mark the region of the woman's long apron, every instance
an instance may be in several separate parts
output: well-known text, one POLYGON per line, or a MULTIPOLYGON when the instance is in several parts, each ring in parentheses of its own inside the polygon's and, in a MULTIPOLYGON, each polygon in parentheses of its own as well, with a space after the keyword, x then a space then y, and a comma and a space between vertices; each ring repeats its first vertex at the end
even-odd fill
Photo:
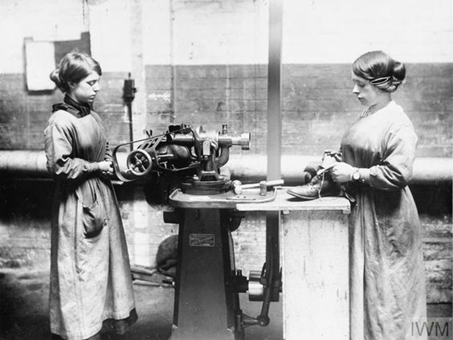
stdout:
POLYGON ((45 132, 47 167, 54 175, 56 182, 56 190, 52 221, 51 248, 50 314, 51 332, 71 340, 86 339, 100 331, 105 320, 112 319, 118 320, 136 316, 129 259, 125 235, 116 197, 109 178, 101 173, 97 163, 108 158, 106 137, 100 117, 94 112, 83 117, 59 109, 51 117, 45 132))
POLYGON ((356 204, 353 208, 350 217, 351 277, 351 340, 395 340, 426 339, 426 334, 419 335, 414 326, 421 328, 426 319, 426 300, 421 228, 417 210, 410 191, 407 185, 411 178, 417 140, 412 124, 399 105, 392 101, 387 107, 367 117, 360 118, 343 137, 341 148, 344 162, 356 167, 369 169, 370 184, 355 184, 356 204))

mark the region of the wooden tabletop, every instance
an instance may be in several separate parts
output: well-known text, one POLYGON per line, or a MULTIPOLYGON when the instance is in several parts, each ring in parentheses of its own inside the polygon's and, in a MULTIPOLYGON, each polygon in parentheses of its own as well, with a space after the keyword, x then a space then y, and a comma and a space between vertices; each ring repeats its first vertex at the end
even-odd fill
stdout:
POLYGON ((312 200, 302 200, 288 194, 287 190, 293 187, 277 187, 268 191, 266 196, 260 196, 260 189, 244 189, 241 194, 236 195, 230 191, 222 194, 200 195, 192 195, 184 193, 179 189, 172 193, 169 199, 170 203, 173 207, 184 208, 218 208, 223 209, 228 208, 240 211, 273 211, 316 210, 341 211, 345 214, 350 214, 350 203, 345 197, 323 197, 312 200))
MULTIPOLYGON (((292 188, 290 187, 282 187, 277 189, 277 193, 275 199, 271 201, 260 203, 251 202, 243 203, 236 203, 236 209, 240 211, 281 211, 304 210, 339 210, 346 214, 350 214, 350 201, 343 197, 323 197, 313 200, 305 200, 299 199, 287 193, 287 190, 292 188)), ((246 190, 244 190, 243 194, 247 194, 246 190)), ((256 191, 258 189, 252 189, 256 191)))

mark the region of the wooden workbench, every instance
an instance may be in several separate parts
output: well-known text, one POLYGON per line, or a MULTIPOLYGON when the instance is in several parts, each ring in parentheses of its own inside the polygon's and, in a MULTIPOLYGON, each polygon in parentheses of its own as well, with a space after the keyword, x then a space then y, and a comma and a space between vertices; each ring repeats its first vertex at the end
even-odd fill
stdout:
POLYGON ((349 340, 349 261, 348 238, 348 215, 350 211, 350 204, 347 199, 338 197, 329 197, 308 201, 297 200, 286 193, 286 188, 281 188, 273 201, 262 203, 238 203, 236 209, 242 211, 280 211, 280 247, 282 262, 283 325, 284 339, 289 340, 313 340, 322 339, 349 340))

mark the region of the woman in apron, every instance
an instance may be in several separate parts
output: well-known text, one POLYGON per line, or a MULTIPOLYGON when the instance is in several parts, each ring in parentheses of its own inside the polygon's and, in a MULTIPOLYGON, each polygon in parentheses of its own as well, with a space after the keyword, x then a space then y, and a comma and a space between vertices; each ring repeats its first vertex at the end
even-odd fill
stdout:
POLYGON ((99 115, 92 110, 92 105, 100 88, 99 83, 102 73, 100 65, 90 56, 79 53, 69 53, 62 60, 59 66, 50 76, 57 86, 65 95, 63 102, 53 105, 53 112, 44 133, 47 167, 52 174, 56 184, 51 229, 50 320, 51 329, 54 339, 80 340, 85 339, 100 339, 100 333, 109 330, 123 335, 129 326, 137 320, 126 239, 115 194, 109 176, 113 171, 105 130, 99 115))
POLYGON ((332 180, 345 184, 356 200, 350 215, 350 262, 351 340, 389 340, 426 339, 426 335, 414 331, 414 325, 421 327, 426 320, 426 301, 422 246, 422 235, 417 209, 408 185, 411 178, 416 149, 417 139, 412 123, 400 106, 392 100, 391 95, 405 79, 405 66, 381 51, 373 51, 360 56, 352 65, 353 92, 365 109, 361 115, 344 135, 341 144, 342 161, 331 169, 332 180))

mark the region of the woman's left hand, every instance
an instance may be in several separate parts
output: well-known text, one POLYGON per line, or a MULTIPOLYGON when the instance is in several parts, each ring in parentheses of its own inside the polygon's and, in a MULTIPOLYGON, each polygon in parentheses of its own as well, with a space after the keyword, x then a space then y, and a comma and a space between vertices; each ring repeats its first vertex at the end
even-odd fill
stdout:
POLYGON ((343 162, 338 162, 330 169, 330 173, 333 181, 335 182, 342 183, 349 182, 351 179, 352 175, 355 170, 355 168, 348 164, 343 162))

